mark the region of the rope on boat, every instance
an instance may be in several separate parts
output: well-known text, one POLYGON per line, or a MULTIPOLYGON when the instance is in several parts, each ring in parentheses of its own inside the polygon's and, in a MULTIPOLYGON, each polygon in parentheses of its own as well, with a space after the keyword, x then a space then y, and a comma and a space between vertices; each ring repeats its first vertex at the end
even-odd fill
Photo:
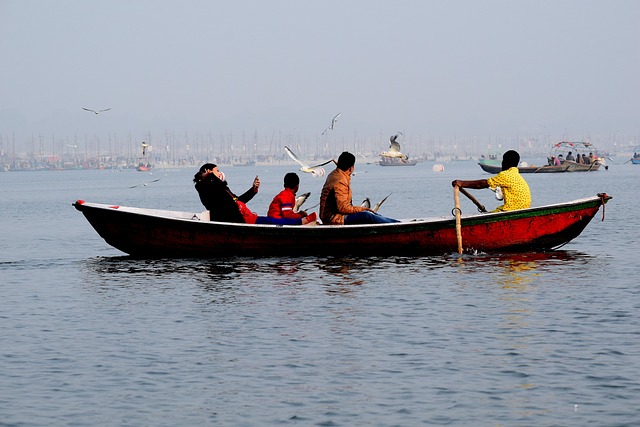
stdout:
POLYGON ((602 212, 602 218, 601 222, 603 222, 605 218, 606 200, 607 194, 605 193, 598 193, 597 196, 600 197, 603 209, 602 212))

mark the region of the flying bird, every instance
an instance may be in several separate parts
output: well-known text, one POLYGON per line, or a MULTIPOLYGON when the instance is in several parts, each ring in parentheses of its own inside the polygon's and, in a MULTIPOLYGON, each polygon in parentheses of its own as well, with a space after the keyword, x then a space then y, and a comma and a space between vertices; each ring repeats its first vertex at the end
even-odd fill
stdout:
POLYGON ((342 113, 339 113, 333 117, 331 122, 330 126, 325 129, 322 133, 321 135, 323 135, 329 130, 333 130, 338 118, 341 114, 342 113))
MULTIPOLYGON (((385 197, 373 207, 372 212, 377 212, 381 206, 391 194, 391 193, 385 197)), ((371 203, 369 197, 365 198, 361 206, 367 208, 371 208, 371 203)))
POLYGON ((297 163, 301 166, 300 171, 307 173, 311 173, 314 176, 319 177, 324 176, 325 172, 322 166, 335 161, 333 159, 313 166, 311 166, 306 163, 302 161, 293 153, 289 147, 285 146, 285 150, 290 157, 297 163))
POLYGON ((96 115, 102 112, 108 111, 112 108, 100 109, 102 110, 96 110, 85 108, 83 106, 83 110, 95 113, 96 115))
POLYGON ((302 205, 303 205, 310 195, 310 191, 295 198, 295 204, 293 210, 295 213, 299 212, 302 205))
POLYGON ((401 148, 399 142, 396 141, 400 133, 390 137, 390 146, 388 150, 381 153, 380 152, 380 156, 385 157, 394 158, 398 158, 404 161, 408 160, 408 156, 404 154, 400 151, 401 148))
POLYGON ((147 186, 151 183, 157 182, 161 179, 159 178, 146 183, 137 184, 129 187, 130 188, 135 188, 141 186, 147 186))

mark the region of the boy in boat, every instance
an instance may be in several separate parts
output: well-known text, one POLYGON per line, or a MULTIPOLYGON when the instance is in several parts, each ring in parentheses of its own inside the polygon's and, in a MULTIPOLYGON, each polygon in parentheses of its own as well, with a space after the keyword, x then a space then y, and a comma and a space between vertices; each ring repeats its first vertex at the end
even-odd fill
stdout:
POLYGON ((531 196, 528 184, 520 174, 518 168, 520 157, 518 153, 512 149, 504 153, 502 163, 502 171, 495 176, 487 179, 467 181, 459 180, 452 181, 452 186, 456 187, 478 189, 491 188, 494 192, 497 187, 501 188, 504 200, 504 204, 496 208, 491 212, 498 212, 529 208, 531 204, 531 196))
POLYGON ((399 222, 398 220, 385 217, 376 213, 372 209, 359 206, 352 206, 352 191, 350 185, 351 177, 355 167, 355 156, 348 152, 343 152, 338 159, 336 169, 329 174, 322 189, 320 203, 320 216, 323 224, 340 225, 363 224, 386 223, 399 222))
POLYGON ((296 194, 299 189, 299 176, 295 173, 289 172, 284 177, 284 189, 277 195, 274 198, 269 206, 267 216, 275 220, 284 219, 296 220, 300 224, 305 224, 315 222, 317 217, 315 211, 309 215, 304 211, 295 212, 296 194))

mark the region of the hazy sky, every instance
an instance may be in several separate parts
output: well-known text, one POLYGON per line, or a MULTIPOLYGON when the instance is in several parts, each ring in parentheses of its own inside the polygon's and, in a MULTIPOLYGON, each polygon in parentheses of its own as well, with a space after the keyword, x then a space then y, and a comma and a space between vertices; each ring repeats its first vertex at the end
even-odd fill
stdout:
POLYGON ((327 0, 322 1, 286 0, 171 1, 159 0, 0 0, 0 134, 69 133, 98 131, 131 132, 197 131, 298 132, 305 135, 319 135, 338 111, 342 113, 334 131, 336 136, 389 134, 398 130, 421 135, 479 135, 537 132, 569 134, 574 137, 597 132, 640 132, 640 1, 634 0, 458 0, 327 0), (113 109, 99 116, 83 111, 81 107, 113 109))

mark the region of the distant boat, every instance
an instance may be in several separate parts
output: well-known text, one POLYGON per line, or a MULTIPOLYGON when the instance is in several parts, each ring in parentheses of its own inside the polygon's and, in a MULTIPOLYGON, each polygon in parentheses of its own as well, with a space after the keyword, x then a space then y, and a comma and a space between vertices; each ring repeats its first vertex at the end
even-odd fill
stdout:
MULTIPOLYGON (((183 212, 91 203, 79 200, 73 204, 108 244, 123 252, 136 257, 186 257, 209 258, 240 256, 258 257, 291 256, 336 256, 349 255, 378 257, 388 255, 398 256, 402 255, 413 256, 440 255, 459 251, 456 220, 450 217, 405 219, 398 223, 351 225, 290 226, 243 224, 208 221, 208 212, 183 212)), ((601 193, 595 196, 562 203, 504 212, 465 215, 460 218, 461 242, 465 253, 535 252, 557 249, 579 236, 601 207, 612 198, 606 194, 601 193)))
POLYGON ((232 163, 232 166, 236 167, 237 166, 255 166, 256 162, 251 160, 246 160, 248 161, 240 162, 236 162, 232 163))
POLYGON ((137 172, 138 171, 147 172, 151 170, 152 169, 152 165, 148 163, 144 163, 140 162, 136 167, 137 172))
POLYGON ((408 158, 407 159, 388 157, 381 157, 379 163, 380 166, 414 166, 418 163, 416 160, 412 160, 408 158))
MULTIPOLYGON (((550 173, 567 172, 570 166, 571 165, 559 165, 557 166, 553 165, 531 166, 519 166, 518 169, 520 173, 550 173)), ((500 165, 488 164, 479 162, 480 167, 486 172, 493 174, 496 174, 502 171, 502 166, 500 165)))
POLYGON ((139 171, 147 172, 151 170, 152 166, 146 159, 147 151, 151 151, 152 147, 151 145, 145 142, 141 142, 142 154, 142 158, 139 158, 139 163, 136 167, 136 170, 139 171))
MULTIPOLYGON (((531 165, 527 165, 523 162, 518 168, 520 173, 553 173, 576 172, 590 172, 599 170, 602 165, 606 169, 609 169, 605 164, 605 159, 597 154, 595 147, 591 143, 585 142, 573 142, 563 141, 552 145, 550 154, 547 160, 548 164, 537 166, 531 165), (589 159, 586 164, 576 161, 583 154, 589 159), (576 160, 566 160, 569 155, 573 156, 576 160), (587 154, 591 154, 590 158, 587 154)), ((494 156, 489 157, 491 158, 482 157, 477 164, 486 172, 496 174, 502 170, 501 161, 494 156)))
POLYGON ((478 161, 479 163, 491 165, 496 165, 500 166, 501 164, 502 154, 496 152, 492 152, 490 153, 481 155, 481 156, 478 161))
POLYGON ((633 157, 629 160, 631 160, 632 164, 640 164, 640 146, 636 146, 635 148, 634 146, 634 152, 633 157))
MULTIPOLYGON (((563 164, 559 165, 524 166, 519 166, 518 169, 520 173, 552 173, 575 172, 583 172, 596 171, 602 166, 598 163, 586 164, 579 164, 565 161, 563 164)), ((496 174, 502 170, 501 166, 478 163, 485 172, 496 174)))
POLYGON ((549 164, 554 164, 554 159, 559 158, 562 165, 569 164, 571 165, 567 172, 581 172, 598 171, 601 165, 607 171, 606 157, 599 155, 597 148, 592 143, 583 141, 562 141, 552 145, 551 151, 548 160, 549 164), (578 160, 579 157, 586 160, 586 163, 578 160), (575 160, 571 159, 573 156, 575 160))

